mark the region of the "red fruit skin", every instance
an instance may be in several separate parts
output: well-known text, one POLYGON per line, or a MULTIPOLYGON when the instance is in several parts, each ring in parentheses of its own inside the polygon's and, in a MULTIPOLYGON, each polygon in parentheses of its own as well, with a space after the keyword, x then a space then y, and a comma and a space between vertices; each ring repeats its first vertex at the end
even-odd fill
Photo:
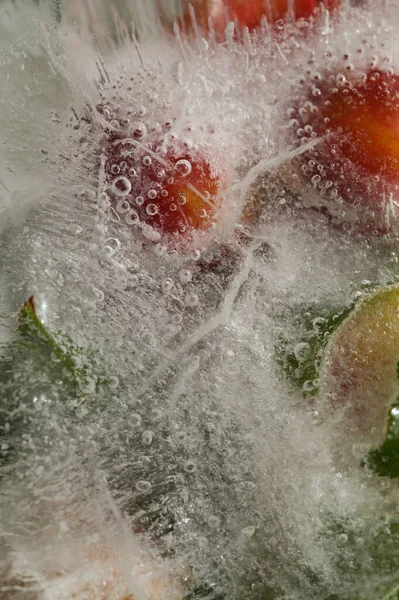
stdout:
POLYGON ((338 203, 347 215, 343 217, 357 222, 360 230, 375 230, 383 234, 398 220, 399 214, 395 204, 390 200, 397 192, 399 184, 399 75, 377 70, 370 70, 362 75, 351 75, 346 78, 340 74, 325 76, 322 81, 311 87, 305 101, 296 115, 301 132, 305 137, 307 128, 310 140, 312 136, 324 138, 313 150, 304 154, 300 160, 308 182, 321 192, 320 201, 330 214, 336 213, 338 203))
MULTIPOLYGON (((289 0, 254 0, 198 0, 191 3, 194 9, 197 25, 204 31, 208 30, 210 18, 212 23, 217 39, 223 39, 226 26, 229 21, 235 21, 241 29, 245 27, 252 31, 258 28, 264 15, 271 24, 286 18, 290 3, 289 0)), ((311 17, 322 3, 328 10, 333 10, 339 6, 341 0, 293 0, 294 15, 296 19, 311 17)), ((186 29, 191 29, 191 16, 187 4, 184 11, 183 22, 186 29)))
POLYGON ((161 242, 175 249, 182 250, 190 245, 199 234, 215 227, 226 206, 221 195, 227 186, 228 174, 216 166, 213 156, 201 150, 188 150, 177 142, 163 147, 162 140, 151 144, 148 150, 134 145, 128 136, 109 132, 103 148, 105 177, 110 198, 115 211, 121 213, 122 218, 136 215, 138 226, 150 226, 161 235, 161 242), (122 196, 115 193, 115 182, 126 177, 131 188, 128 194, 122 196), (183 166, 188 166, 189 172, 184 174, 179 167, 183 161, 183 166))
MULTIPOLYGON (((170 172, 163 186, 164 191, 168 191, 168 197, 162 197, 159 192, 156 199, 151 202, 158 208, 157 214, 153 216, 147 214, 142 218, 145 222, 160 231, 172 235, 179 235, 196 231, 205 231, 211 227, 216 218, 221 205, 218 195, 222 190, 221 174, 212 168, 210 162, 203 157, 184 154, 175 157, 171 154, 166 158, 172 165, 181 160, 187 160, 191 165, 191 172, 188 176, 184 177, 174 170, 170 172), (173 204, 177 207, 174 211, 170 209, 173 204)), ((150 173, 149 178, 154 179, 154 173, 150 173)))

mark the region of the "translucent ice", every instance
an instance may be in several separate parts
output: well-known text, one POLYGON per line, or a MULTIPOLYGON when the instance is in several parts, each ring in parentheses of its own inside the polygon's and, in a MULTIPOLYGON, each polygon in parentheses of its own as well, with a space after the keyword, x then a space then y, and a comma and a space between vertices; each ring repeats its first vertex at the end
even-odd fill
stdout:
POLYGON ((398 70, 398 6, 393 2, 378 7, 346 2, 334 16, 322 10, 316 19, 287 23, 277 32, 264 20, 254 33, 227 26, 225 42, 217 43, 212 33, 191 37, 172 25, 175 13, 164 1, 161 23, 155 3, 118 5, 121 15, 110 22, 110 7, 97 2, 65 3, 60 14, 35 19, 9 5, 10 19, 29 23, 22 38, 10 25, 0 52, 0 73, 3 89, 0 110, 0 305, 2 349, 0 423, 2 589, 6 599, 30 597, 40 600, 154 600, 158 598, 381 600, 396 597, 398 548, 397 483, 371 474, 361 466, 366 449, 355 439, 346 459, 337 461, 337 418, 325 418, 318 393, 317 373, 298 387, 298 372, 321 326, 371 290, 398 281, 397 229, 366 235, 343 217, 350 208, 339 203, 326 207, 319 180, 307 180, 301 165, 322 140, 300 127, 292 112, 301 109, 308 85, 349 55, 351 69, 360 71, 369 63, 398 70), (10 345, 21 333, 21 309, 31 296, 35 301, 27 343, 10 345), (287 377, 287 360, 296 359, 294 378, 287 377))

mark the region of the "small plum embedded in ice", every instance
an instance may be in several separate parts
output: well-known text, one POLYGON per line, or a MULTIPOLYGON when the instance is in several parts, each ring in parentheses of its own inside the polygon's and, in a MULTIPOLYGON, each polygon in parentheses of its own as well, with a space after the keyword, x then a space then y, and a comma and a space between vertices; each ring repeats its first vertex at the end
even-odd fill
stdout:
MULTIPOLYGON (((271 23, 286 19, 290 6, 290 0, 270 0, 266 2, 262 0, 197 0, 192 3, 195 13, 195 19, 198 26, 203 30, 207 30, 210 18, 212 22, 213 28, 218 38, 223 38, 225 27, 229 21, 235 21, 240 28, 248 27, 252 31, 259 27, 263 15, 271 23)), ((322 4, 328 9, 332 10, 340 5, 340 0, 294 0, 292 4, 293 16, 297 19, 311 17, 322 4)), ((188 6, 185 11, 183 21, 186 27, 190 28, 192 18, 188 6)))
POLYGON ((322 190, 327 210, 334 209, 334 197, 343 200, 343 210, 354 220, 358 220, 361 229, 375 229, 383 232, 399 218, 397 206, 394 201, 399 185, 399 74, 375 69, 367 70, 363 73, 347 73, 344 69, 340 72, 321 75, 321 80, 310 83, 306 99, 298 111, 298 136, 322 138, 313 150, 302 155, 302 167, 308 181, 315 189, 322 190))
POLYGON ((320 375, 320 388, 321 398, 327 402, 326 410, 340 415, 340 428, 349 439, 361 440, 366 443, 381 443, 386 432, 387 418, 390 405, 397 399, 398 389, 397 366, 399 359, 399 284, 381 289, 363 300, 338 328, 331 338, 326 350, 320 375))

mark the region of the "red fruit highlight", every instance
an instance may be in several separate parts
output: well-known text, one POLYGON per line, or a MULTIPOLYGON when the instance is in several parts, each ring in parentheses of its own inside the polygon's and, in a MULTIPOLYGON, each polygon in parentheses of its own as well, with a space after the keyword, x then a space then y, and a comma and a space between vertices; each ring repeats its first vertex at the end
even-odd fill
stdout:
MULTIPOLYGON (((290 0, 255 0, 198 0, 191 3, 194 9, 197 25, 205 32, 208 28, 210 18, 218 39, 223 39, 225 27, 229 21, 235 21, 241 29, 247 27, 252 31, 259 27, 262 17, 266 17, 269 23, 275 23, 281 19, 285 19, 290 8, 293 7, 293 13, 296 19, 311 17, 322 3, 329 11, 339 7, 340 0, 293 0, 292 6, 290 0)), ((184 13, 183 22, 186 28, 192 25, 188 3, 184 13)))
POLYGON ((296 133, 302 137, 326 137, 313 150, 302 157, 302 169, 313 186, 320 191, 324 206, 333 214, 339 202, 345 214, 343 220, 357 221, 361 229, 376 229, 382 232, 389 229, 390 223, 398 221, 399 213, 393 200, 399 185, 399 75, 377 70, 371 70, 361 75, 346 75, 338 74, 327 76, 310 88, 308 96, 296 115, 299 127, 296 133))

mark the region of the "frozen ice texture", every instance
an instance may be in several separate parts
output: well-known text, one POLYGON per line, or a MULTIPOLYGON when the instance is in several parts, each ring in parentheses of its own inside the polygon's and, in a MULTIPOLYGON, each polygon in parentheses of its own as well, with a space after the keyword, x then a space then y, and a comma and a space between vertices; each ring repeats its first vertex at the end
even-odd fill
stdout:
MULTIPOLYGON (((289 110, 301 95, 306 79, 339 62, 346 52, 359 72, 371 60, 398 68, 397 33, 399 15, 396 4, 356 8, 344 3, 343 12, 330 20, 325 12, 313 23, 288 24, 276 38, 266 22, 252 38, 244 31, 239 42, 231 34, 221 46, 208 39, 186 39, 180 32, 162 31, 136 3, 145 36, 118 19, 107 37, 79 6, 80 30, 67 19, 59 25, 44 26, 41 16, 22 40, 16 35, 0 49, 0 74, 4 87, 0 116, 0 217, 1 337, 9 341, 21 306, 33 294, 41 321, 51 330, 65 332, 79 346, 96 350, 96 369, 111 374, 101 389, 96 379, 82 381, 79 401, 49 368, 39 373, 29 361, 3 389, 0 428, 2 453, 0 503, 3 547, 3 592, 6 598, 105 600, 179 598, 194 588, 206 598, 293 600, 383 600, 397 584, 397 483, 374 478, 359 465, 365 449, 354 443, 346 462, 336 464, 337 420, 324 418, 317 396, 305 395, 287 380, 275 353, 282 336, 300 360, 304 335, 303 314, 310 311, 318 318, 347 307, 368 290, 398 280, 397 235, 367 237, 334 224, 318 207, 319 195, 298 176, 298 159, 319 140, 300 141, 290 130, 289 110), (210 233, 194 236, 188 251, 177 251, 167 238, 128 218, 122 200, 132 181, 123 188, 106 176, 111 156, 119 170, 124 157, 104 140, 104 135, 133 123, 138 149, 157 162, 164 155, 152 145, 161 138, 206 152, 210 162, 226 172, 229 212, 210 233), (240 214, 250 196, 262 213, 245 220, 240 214), (309 28, 305 43, 299 28, 309 28)), ((143 190, 148 188, 145 168, 140 165, 143 190)))

